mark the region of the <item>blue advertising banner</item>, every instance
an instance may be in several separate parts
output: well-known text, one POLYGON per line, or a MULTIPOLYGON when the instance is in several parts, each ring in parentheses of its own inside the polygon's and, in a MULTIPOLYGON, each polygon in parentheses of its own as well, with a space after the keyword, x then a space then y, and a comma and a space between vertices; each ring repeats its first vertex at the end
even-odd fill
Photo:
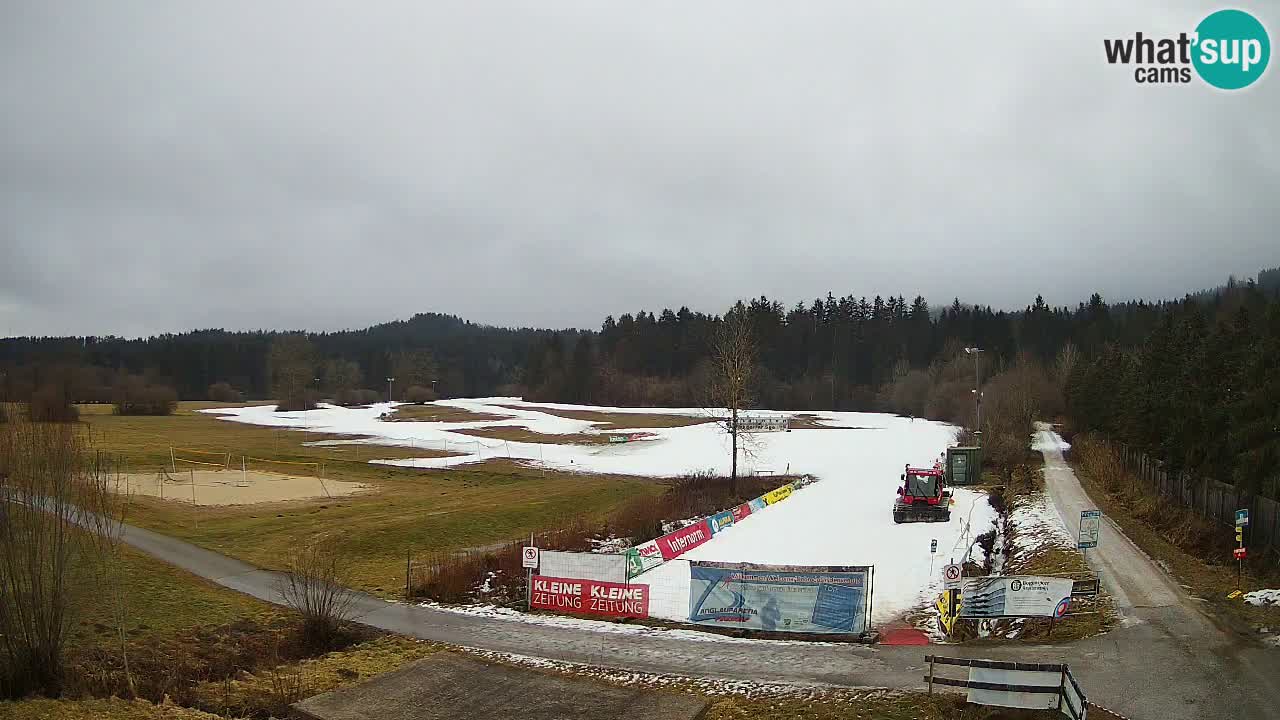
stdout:
POLYGON ((768 504, 763 496, 748 501, 753 512, 759 511, 765 508, 768 504))
POLYGON ((870 568, 866 566, 812 567, 700 562, 690 562, 690 620, 697 624, 781 632, 836 634, 859 634, 866 631, 870 568))
POLYGON ((713 515, 710 519, 710 524, 713 534, 718 532, 730 526, 734 523, 734 518, 731 511, 724 511, 713 515))

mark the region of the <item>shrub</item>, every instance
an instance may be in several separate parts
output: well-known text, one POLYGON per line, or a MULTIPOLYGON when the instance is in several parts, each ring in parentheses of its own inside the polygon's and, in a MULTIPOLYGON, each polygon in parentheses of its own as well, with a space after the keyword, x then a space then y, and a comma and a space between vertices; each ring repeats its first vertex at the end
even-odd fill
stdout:
POLYGON ((354 596, 346 587, 348 560, 337 538, 320 538, 304 544, 291 551, 286 562, 286 573, 281 582, 281 594, 287 605, 302 615, 304 638, 313 647, 328 647, 340 634, 343 627, 352 617, 354 596))
POLYGON ((430 388, 418 385, 413 385, 406 389, 404 393, 404 401, 410 403, 421 404, 433 401, 437 399, 436 393, 430 388))
POLYGON ((339 405, 346 406, 351 406, 368 405, 379 401, 380 397, 376 390, 364 389, 344 389, 339 391, 335 396, 334 402, 339 405))
POLYGON ((156 416, 171 415, 177 407, 177 392, 170 387, 157 385, 144 385, 135 377, 116 388, 116 396, 114 402, 114 412, 118 415, 135 415, 156 416))
POLYGON ((207 393, 209 400, 218 402, 235 403, 243 402, 243 394, 226 382, 218 382, 209 386, 207 393))
POLYGON ((70 402, 65 392, 60 386, 48 385, 32 393, 28 411, 30 419, 35 422, 73 422, 78 420, 79 413, 77 408, 70 402))
POLYGON ((287 396, 283 396, 279 399, 276 410, 281 412, 294 411, 303 411, 316 409, 319 399, 319 393, 310 389, 305 389, 296 394, 287 396))

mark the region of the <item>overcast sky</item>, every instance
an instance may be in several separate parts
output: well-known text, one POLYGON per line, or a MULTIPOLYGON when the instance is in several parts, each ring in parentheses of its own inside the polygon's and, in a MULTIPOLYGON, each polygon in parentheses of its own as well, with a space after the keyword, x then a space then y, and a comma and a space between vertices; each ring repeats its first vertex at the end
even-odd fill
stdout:
MULTIPOLYGON (((144 334, 197 327, 338 329, 438 310, 488 324, 597 327, 605 315, 682 305, 718 313, 734 298, 764 294, 790 304, 824 294, 922 294, 934 304, 960 299, 1014 309, 1042 293, 1051 304, 1074 304, 1096 289, 1108 297, 1169 297, 1280 263, 1280 78, 1275 67, 1253 88, 1228 95, 1200 84, 1142 87, 1128 69, 1104 63, 1102 38, 1190 31, 1216 5, 1176 1, 971 3, 835 2, 368 2, 8 2, 0 16, 0 334, 144 334)), ((1280 18, 1258 13, 1276 41, 1280 18)))

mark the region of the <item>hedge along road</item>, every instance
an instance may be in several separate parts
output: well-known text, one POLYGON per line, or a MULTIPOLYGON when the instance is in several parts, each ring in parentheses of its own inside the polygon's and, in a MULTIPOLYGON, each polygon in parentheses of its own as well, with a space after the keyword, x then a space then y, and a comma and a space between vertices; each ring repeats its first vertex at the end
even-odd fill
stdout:
MULTIPOLYGON (((545 659, 651 673, 741 681, 856 687, 922 688, 925 653, 1029 662, 1067 662, 1092 701, 1135 719, 1169 720, 1211 717, 1272 718, 1280 707, 1280 651, 1233 640, 1194 609, 1192 600, 1160 576, 1142 570, 1107 580, 1128 585, 1127 598, 1141 596, 1140 588, 1157 581, 1177 598, 1178 603, 1146 608, 1125 607, 1126 623, 1105 635, 1055 646, 979 646, 895 647, 742 640, 671 633, 622 634, 583 627, 553 627, 498 618, 481 617, 386 601, 356 592, 354 608, 360 622, 389 631, 453 645, 545 659)), ((124 541, 144 552, 229 588, 281 605, 279 574, 137 527, 125 526, 124 541)), ((1050 491, 1063 516, 1086 495, 1059 452, 1045 450, 1050 491)), ((1123 537, 1106 535, 1094 558, 1137 552, 1123 537)))

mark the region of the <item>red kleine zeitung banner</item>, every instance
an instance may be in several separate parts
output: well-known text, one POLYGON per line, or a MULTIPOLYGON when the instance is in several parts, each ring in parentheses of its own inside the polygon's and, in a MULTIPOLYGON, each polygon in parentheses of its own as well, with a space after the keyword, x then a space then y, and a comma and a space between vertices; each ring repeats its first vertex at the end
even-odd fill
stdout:
POLYGON ((534 575, 532 579, 530 606, 534 609, 540 609, 571 613, 597 615, 609 617, 627 617, 644 618, 649 616, 649 586, 634 584, 628 585, 583 579, 569 579, 534 575))

